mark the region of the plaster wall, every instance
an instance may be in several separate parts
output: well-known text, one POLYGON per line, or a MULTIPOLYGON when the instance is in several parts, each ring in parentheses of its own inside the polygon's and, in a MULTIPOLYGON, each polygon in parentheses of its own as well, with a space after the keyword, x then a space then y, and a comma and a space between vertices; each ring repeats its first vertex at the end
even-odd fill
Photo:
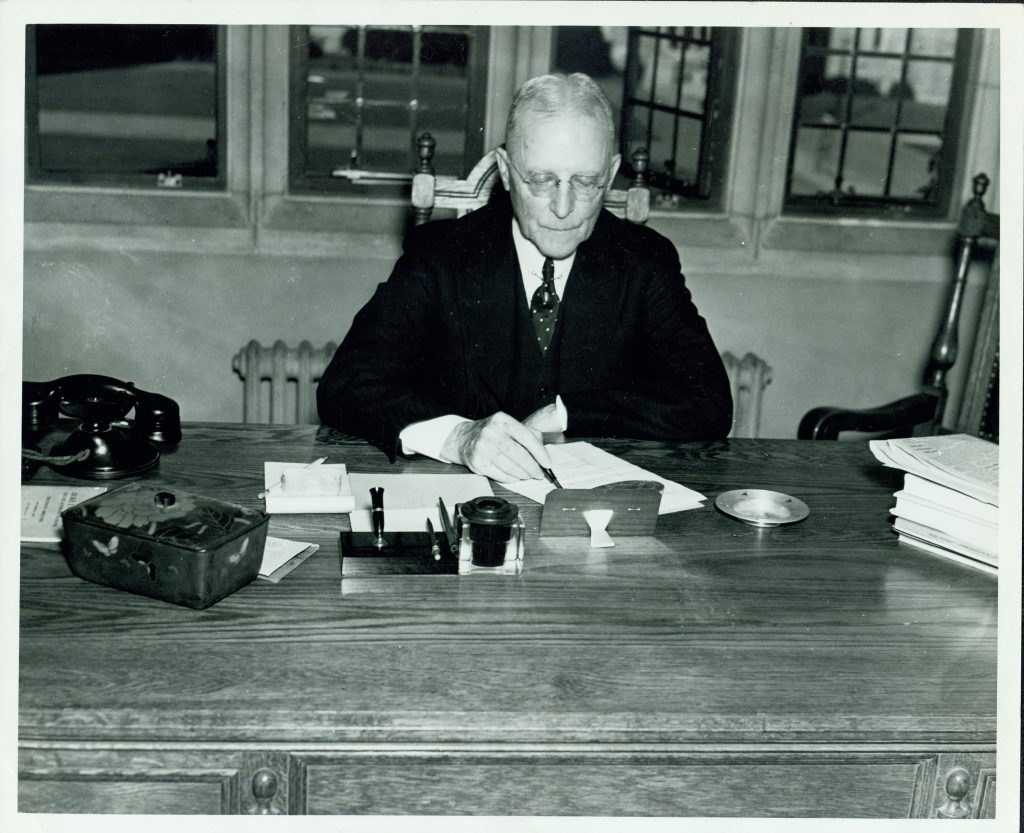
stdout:
MULTIPOLYGON (((185 420, 238 421, 242 420, 242 384, 231 368, 232 356, 252 337, 268 345, 279 338, 293 345, 306 338, 316 345, 343 337, 356 311, 390 272, 392 257, 289 256, 277 254, 226 254, 99 250, 86 247, 24 253, 23 379, 44 380, 71 373, 96 372, 131 380, 144 389, 160 391, 178 400, 185 420)), ((794 437, 801 415, 814 405, 871 406, 917 391, 946 290, 950 266, 946 259, 903 256, 868 256, 845 260, 798 252, 767 254, 748 266, 715 273, 705 251, 682 254, 688 283, 720 349, 740 355, 751 349, 774 367, 774 378, 765 395, 761 434, 766 437, 794 437)), ((973 276, 965 307, 961 343, 969 345, 984 273, 973 276)), ((954 374, 949 414, 956 414, 960 374, 954 374)))

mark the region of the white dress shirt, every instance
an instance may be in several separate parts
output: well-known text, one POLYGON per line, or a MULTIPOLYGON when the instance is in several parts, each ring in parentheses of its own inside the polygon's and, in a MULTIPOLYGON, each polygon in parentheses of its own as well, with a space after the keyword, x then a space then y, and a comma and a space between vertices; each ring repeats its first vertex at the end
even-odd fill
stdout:
MULTIPOLYGON (((453 429, 460 423, 470 421, 466 418, 455 414, 449 414, 409 425, 400 432, 399 438, 403 454, 418 454, 447 462, 458 462, 444 459, 441 453, 442 446, 453 429)), ((517 221, 512 219, 512 233, 528 308, 535 292, 542 284, 542 268, 545 257, 534 244, 523 236, 517 221)), ((554 261, 554 281, 558 297, 563 298, 568 278, 575 256, 575 252, 566 258, 554 261)), ((555 403, 562 432, 568 428, 568 415, 560 396, 556 396, 555 403)))

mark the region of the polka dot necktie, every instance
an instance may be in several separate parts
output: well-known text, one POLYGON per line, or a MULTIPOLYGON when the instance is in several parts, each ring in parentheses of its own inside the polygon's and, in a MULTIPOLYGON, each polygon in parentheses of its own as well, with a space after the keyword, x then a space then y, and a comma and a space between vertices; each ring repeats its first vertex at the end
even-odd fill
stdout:
POLYGON ((542 269, 542 284, 535 292, 531 301, 531 312, 539 346, 545 355, 551 342, 557 317, 559 301, 554 282, 554 273, 553 262, 552 258, 545 258, 542 269))

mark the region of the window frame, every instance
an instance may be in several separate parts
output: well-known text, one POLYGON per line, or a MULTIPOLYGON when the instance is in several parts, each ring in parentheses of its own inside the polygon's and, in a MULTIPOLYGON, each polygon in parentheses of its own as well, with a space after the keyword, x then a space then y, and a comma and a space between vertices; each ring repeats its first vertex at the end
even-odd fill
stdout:
MULTIPOLYGON (((405 197, 414 172, 414 151, 411 143, 408 169, 400 171, 372 171, 387 176, 385 180, 363 179, 358 184, 343 177, 330 175, 316 176, 306 172, 307 133, 308 129, 306 86, 308 71, 308 53, 309 25, 292 25, 289 32, 292 47, 289 51, 289 81, 288 190, 292 194, 355 195, 366 194, 368 187, 375 196, 405 197)), ((478 124, 483 126, 486 119, 490 31, 494 26, 471 26, 466 72, 468 85, 467 125, 478 124)), ((483 130, 466 132, 463 165, 459 175, 464 177, 485 152, 483 130)), ((424 30, 451 28, 444 26, 420 26, 424 30)), ((336 168, 342 166, 345 160, 339 159, 336 168)), ((416 130, 417 136, 428 131, 416 130)))
MULTIPOLYGON (((951 64, 953 72, 942 134, 944 141, 938 167, 938 187, 935 202, 930 204, 919 200, 869 195, 845 195, 837 199, 834 194, 802 195, 795 195, 790 192, 796 153, 796 143, 799 131, 799 69, 795 88, 791 133, 787 149, 787 168, 782 213, 797 216, 822 216, 871 218, 904 217, 910 219, 941 219, 950 217, 962 150, 969 78, 972 74, 971 58, 976 52, 977 29, 959 28, 951 64)), ((807 54, 806 28, 801 28, 801 47, 798 65, 801 69, 807 54)), ((854 27, 859 41, 861 28, 854 27)), ((846 127, 841 124, 836 128, 844 132, 846 127)), ((858 47, 854 54, 862 54, 858 47)))
POLYGON ((229 182, 226 174, 227 146, 229 140, 227 120, 227 27, 223 25, 216 26, 215 70, 217 173, 214 177, 182 177, 176 185, 164 184, 163 174, 66 172, 45 171, 38 168, 41 139, 39 130, 38 77, 36 71, 36 35, 38 24, 28 24, 26 28, 26 54, 25 77, 26 81, 25 154, 26 184, 39 185, 60 184, 70 186, 132 188, 141 190, 168 189, 187 191, 225 191, 229 182))
POLYGON ((188 189, 88 184, 77 185, 60 182, 33 183, 26 180, 24 190, 25 242, 32 247, 84 245, 88 247, 172 251, 182 246, 182 230, 189 229, 191 244, 200 250, 234 252, 251 250, 253 237, 253 196, 251 188, 251 101, 260 79, 254 75, 253 51, 261 41, 260 27, 223 26, 225 124, 224 163, 225 184, 222 189, 188 189))
MULTIPOLYGON (((729 169, 730 150, 733 139, 734 108, 740 74, 739 67, 742 34, 736 28, 713 26, 708 44, 710 55, 705 97, 711 100, 706 103, 699 155, 696 189, 698 193, 692 196, 662 188, 665 198, 654 200, 655 204, 668 210, 683 212, 715 211, 723 205, 730 178, 729 169)), ((658 31, 661 27, 628 27, 628 55, 624 76, 619 133, 620 150, 623 160, 621 174, 630 179, 636 176, 630 161, 632 150, 649 144, 646 136, 636 139, 625 135, 628 120, 627 109, 634 103, 642 107, 652 103, 632 96, 628 74, 635 55, 635 37, 653 37, 659 40, 675 40, 676 36, 658 31)), ((650 165, 647 181, 657 190, 657 174, 650 165)), ((676 108, 658 108, 667 113, 676 108)))
MULTIPOLYGON (((311 256, 352 254, 391 261, 401 253, 403 231, 410 217, 408 197, 290 193, 288 185, 288 87, 289 27, 285 25, 227 26, 227 188, 221 192, 28 184, 24 187, 24 245, 33 251, 59 248, 180 251, 311 256)), ((734 109, 727 158, 728 173, 719 205, 672 209, 653 205, 648 225, 666 235, 682 252, 687 273, 769 271, 781 259, 808 277, 856 263, 865 254, 930 255, 945 262, 961 196, 969 195, 970 177, 980 169, 998 175, 996 139, 969 131, 972 121, 993 108, 991 67, 999 50, 999 27, 980 29, 969 60, 959 167, 948 217, 919 219, 782 214, 786 158, 793 113, 801 33, 796 27, 748 27, 738 31, 734 109), (817 254, 796 262, 786 254, 794 250, 817 254)), ((502 142, 505 117, 514 92, 524 80, 549 70, 552 53, 552 27, 496 26, 490 32, 484 142, 488 148, 502 142)))

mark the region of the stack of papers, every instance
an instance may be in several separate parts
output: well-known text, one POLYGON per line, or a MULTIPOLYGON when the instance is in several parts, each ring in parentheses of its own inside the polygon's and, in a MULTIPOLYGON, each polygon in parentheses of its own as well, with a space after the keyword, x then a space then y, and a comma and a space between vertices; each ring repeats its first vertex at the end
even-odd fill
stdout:
POLYGON ((893 527, 901 542, 996 575, 998 564, 998 445, 964 434, 916 438, 870 442, 871 451, 884 465, 905 471, 903 490, 895 492, 896 504, 891 511, 895 518, 893 527))
MULTIPOLYGON (((657 481, 664 486, 658 514, 663 514, 701 507, 706 498, 699 493, 672 481, 667 480, 639 467, 629 463, 587 442, 575 442, 563 444, 546 446, 552 462, 552 470, 564 489, 588 489, 620 482, 642 480, 657 481)), ((544 502, 545 495, 555 487, 546 480, 523 480, 501 484, 507 488, 540 503, 544 502)))

